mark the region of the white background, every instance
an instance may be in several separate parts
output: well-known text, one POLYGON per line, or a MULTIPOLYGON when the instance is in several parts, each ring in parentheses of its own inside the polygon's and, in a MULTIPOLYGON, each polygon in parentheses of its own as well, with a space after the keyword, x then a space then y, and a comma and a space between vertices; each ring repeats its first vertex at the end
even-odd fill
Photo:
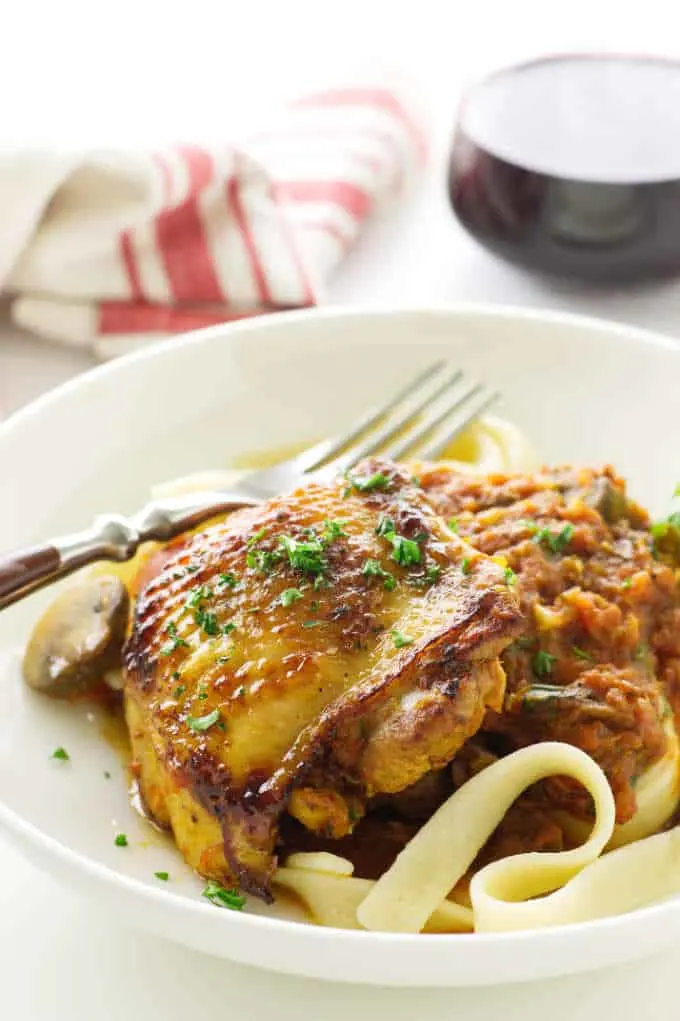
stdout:
MULTIPOLYGON (((5 0, 0 5, 0 146, 152 145, 167 140, 225 139, 295 92, 370 68, 398 69, 412 82, 431 124, 434 152, 428 175, 410 201, 388 219, 373 225, 329 288, 329 300, 354 303, 439 302, 460 299, 560 307, 633 322, 680 336, 680 281, 613 292, 542 282, 494 260, 465 236, 450 217, 444 191, 445 154, 463 84, 499 65, 541 53, 579 49, 651 51, 680 56, 680 15, 674 1, 637 4, 627 12, 616 0, 514 0, 362 0, 240 0, 165 2, 102 0, 5 0)), ((501 990, 425 991, 372 990, 285 979, 203 957, 157 940, 122 930, 40 874, 0 843, 0 1016, 19 1021, 99 1019, 167 1021, 218 1011, 243 1021, 274 1015, 279 1019, 393 1018, 538 1019, 659 1019, 676 1017, 680 952, 593 975, 501 990)), ((0 416, 93 362, 88 354, 49 347, 12 329, 0 314, 0 416)))

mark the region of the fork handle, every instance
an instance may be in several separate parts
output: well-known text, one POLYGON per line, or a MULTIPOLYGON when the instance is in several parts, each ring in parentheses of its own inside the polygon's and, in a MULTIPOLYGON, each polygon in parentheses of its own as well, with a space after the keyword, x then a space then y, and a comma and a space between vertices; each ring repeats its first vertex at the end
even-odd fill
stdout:
POLYGON ((8 597, 28 587, 38 586, 42 580, 48 578, 58 571, 61 563, 61 555, 56 545, 44 545, 31 547, 0 558, 0 608, 10 604, 13 600, 6 601, 8 597))
POLYGON ((0 610, 7 607, 40 589, 72 573, 80 567, 106 558, 108 551, 98 542, 84 542, 79 550, 61 549, 59 539, 55 543, 31 547, 8 554, 0 558, 0 610))
POLYGON ((166 541, 197 526, 215 516, 243 507, 257 505, 261 500, 238 493, 226 494, 205 494, 168 501, 163 504, 151 504, 138 515, 131 518, 115 515, 99 516, 90 529, 56 539, 49 543, 11 552, 0 558, 0 611, 46 586, 71 574, 82 567, 104 560, 122 562, 132 558, 143 543, 150 541, 166 541))

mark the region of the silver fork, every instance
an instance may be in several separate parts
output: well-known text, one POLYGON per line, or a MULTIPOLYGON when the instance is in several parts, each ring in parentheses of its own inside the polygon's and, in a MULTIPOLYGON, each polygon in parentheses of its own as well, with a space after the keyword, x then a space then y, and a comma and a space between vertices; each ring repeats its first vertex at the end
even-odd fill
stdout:
POLYGON ((223 512, 258 504, 271 497, 289 492, 305 481, 330 479, 352 468, 366 456, 376 454, 395 461, 411 455, 424 460, 435 460, 455 437, 495 401, 499 395, 481 383, 465 384, 463 373, 440 361, 429 366, 385 403, 369 411, 350 431, 336 438, 325 440, 274 466, 246 474, 229 492, 205 492, 154 500, 130 517, 112 514, 98 516, 89 529, 52 540, 46 544, 12 552, 0 558, 0 610, 91 563, 102 560, 129 561, 143 542, 168 540, 223 512))

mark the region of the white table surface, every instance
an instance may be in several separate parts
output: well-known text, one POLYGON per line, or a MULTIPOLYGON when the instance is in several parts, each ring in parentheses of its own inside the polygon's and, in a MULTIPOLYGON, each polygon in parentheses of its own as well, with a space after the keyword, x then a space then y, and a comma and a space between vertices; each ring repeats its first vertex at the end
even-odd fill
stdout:
MULTIPOLYGON (((650 0, 627 13, 614 0, 573 0, 568 5, 526 0, 448 4, 443 0, 369 0, 212 3, 195 0, 181 6, 126 0, 104 5, 67 0, 49 6, 37 0, 17 1, 2 13, 4 26, 0 64, 0 147, 36 143, 57 145, 148 144, 165 139, 223 137, 265 110, 269 104, 346 68, 390 66, 405 70, 419 90, 432 121, 434 152, 429 174, 411 200, 387 220, 373 225, 332 283, 328 300, 346 303, 444 302, 463 299, 563 308, 635 323, 680 336, 680 282, 609 291, 545 283, 493 260, 454 225, 445 203, 443 155, 463 82, 516 58, 572 48, 680 52, 680 13, 672 13, 673 4, 650 0)), ((551 1021, 676 1017, 680 949, 634 965, 546 983, 484 990, 412 991, 328 985, 270 975, 195 954, 161 940, 122 929, 25 862, 0 839, 0 1015, 14 1021, 99 1019, 169 1021, 218 1010, 245 1021, 275 1014, 278 1019, 369 1017, 400 1019, 459 1016, 471 1021, 501 1017, 533 1021, 549 1013, 551 1021)), ((0 416, 94 363, 88 353, 53 348, 17 331, 0 310, 0 416)))

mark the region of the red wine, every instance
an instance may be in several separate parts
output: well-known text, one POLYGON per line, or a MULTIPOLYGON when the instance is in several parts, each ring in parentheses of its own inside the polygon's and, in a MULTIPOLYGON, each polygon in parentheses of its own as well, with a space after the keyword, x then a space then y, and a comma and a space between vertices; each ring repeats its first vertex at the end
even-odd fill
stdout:
POLYGON ((449 193, 453 208, 462 225, 483 245, 507 259, 539 271, 596 280, 640 279, 680 272, 680 62, 644 57, 573 55, 534 61, 494 75, 470 90, 461 106, 449 167, 449 193))

